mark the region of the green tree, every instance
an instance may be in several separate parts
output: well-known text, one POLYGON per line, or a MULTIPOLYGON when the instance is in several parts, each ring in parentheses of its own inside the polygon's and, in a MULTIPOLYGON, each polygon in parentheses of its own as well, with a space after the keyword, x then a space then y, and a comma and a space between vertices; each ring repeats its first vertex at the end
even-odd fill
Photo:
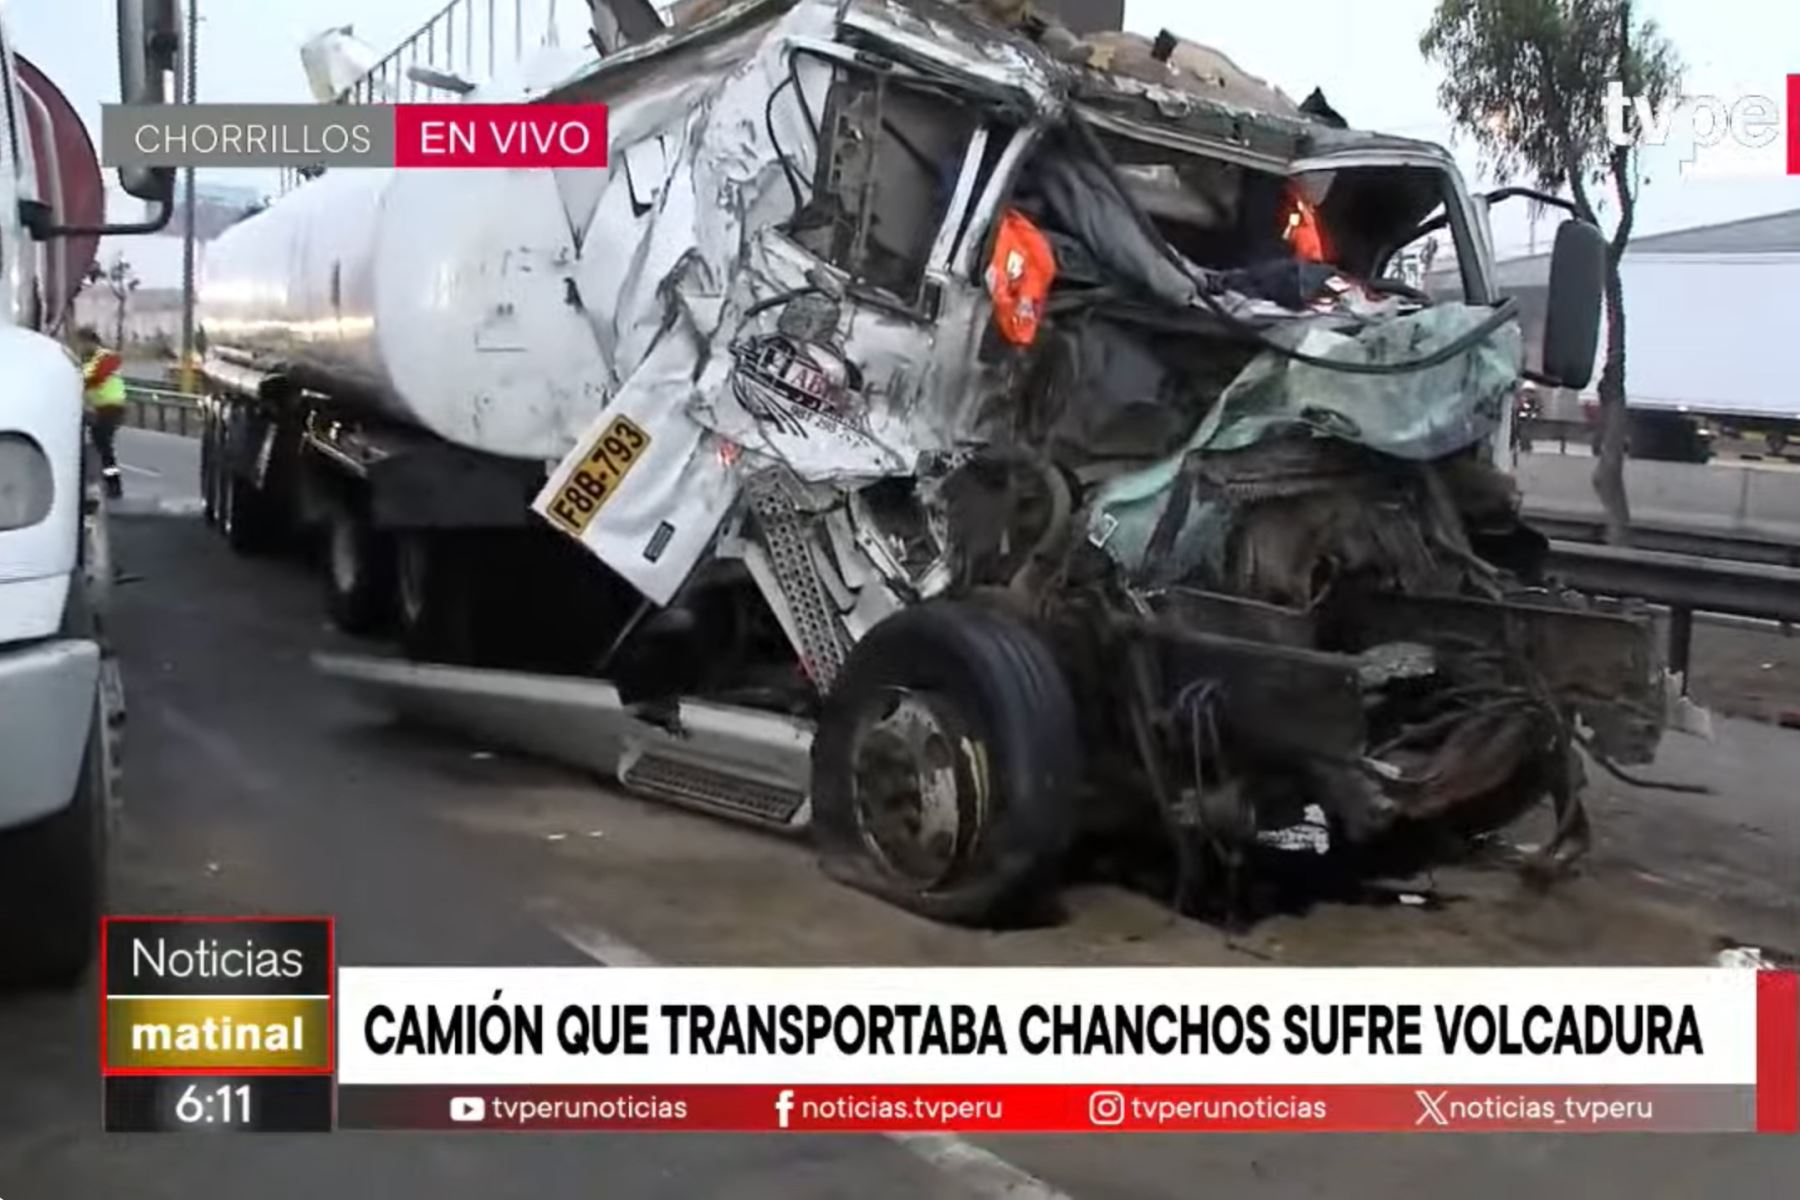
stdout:
MULTIPOLYGON (((1544 191, 1567 192, 1580 216, 1605 230, 1594 195, 1601 188, 1612 192, 1606 282, 1607 340, 1597 391, 1601 418, 1601 444, 1593 484, 1606 510, 1608 541, 1623 542, 1629 534, 1629 509, 1623 481, 1626 435, 1626 322, 1619 264, 1632 235, 1640 181, 1635 144, 1615 147, 1607 137, 1606 102, 1608 83, 1618 81, 1627 97, 1643 97, 1659 111, 1667 98, 1679 92, 1681 67, 1673 47, 1652 22, 1635 20, 1630 0, 1442 0, 1420 42, 1422 53, 1445 69, 1439 99, 1459 127, 1473 138, 1492 172, 1503 183, 1522 176, 1544 191)), ((1635 134, 1635 111, 1626 112, 1625 128, 1635 134)))

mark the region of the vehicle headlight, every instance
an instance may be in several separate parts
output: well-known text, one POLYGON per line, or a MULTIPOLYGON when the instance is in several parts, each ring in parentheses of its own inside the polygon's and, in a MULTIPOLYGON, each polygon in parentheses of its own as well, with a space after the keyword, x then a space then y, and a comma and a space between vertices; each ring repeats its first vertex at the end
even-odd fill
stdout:
POLYGON ((0 433, 0 531, 13 530, 34 525, 43 520, 50 511, 54 497, 54 480, 50 462, 36 441, 19 433, 0 433))

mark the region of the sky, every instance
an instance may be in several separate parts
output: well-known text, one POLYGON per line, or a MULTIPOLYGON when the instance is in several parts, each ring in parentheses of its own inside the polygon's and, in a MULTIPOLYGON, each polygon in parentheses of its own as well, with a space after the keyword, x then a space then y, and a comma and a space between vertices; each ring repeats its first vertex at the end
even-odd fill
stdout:
MULTIPOLYGON (((1454 141, 1451 124, 1436 101, 1443 73, 1420 56, 1417 43, 1436 6, 1433 0, 1257 0, 1248 4, 1218 0, 1126 0, 1126 28, 1152 36, 1162 28, 1225 51, 1241 68, 1278 86, 1299 101, 1317 85, 1351 125, 1450 144, 1473 188, 1490 187, 1471 143, 1454 141)), ((1686 65, 1684 91, 1733 99, 1754 93, 1783 101, 1788 71, 1800 72, 1800 4, 1779 0, 1639 0, 1638 9, 1661 27, 1686 65)), ((1768 151, 1736 164, 1757 177, 1697 179, 1683 176, 1678 160, 1692 148, 1681 121, 1665 147, 1645 150, 1640 161, 1649 181, 1641 191, 1635 230, 1647 234, 1800 207, 1800 177, 1785 176, 1779 141, 1768 151)), ((1493 218, 1498 255, 1508 257, 1529 249, 1531 232, 1523 201, 1497 206, 1493 218)), ((1547 221, 1538 228, 1538 249, 1546 249, 1553 229, 1547 221)))
MULTIPOLYGON (((1297 101, 1317 85, 1353 125, 1450 143, 1475 187, 1487 186, 1472 146, 1457 143, 1435 97, 1441 74, 1418 53, 1417 42, 1435 5, 1429 0, 1126 0, 1126 27, 1152 36, 1162 28, 1226 51, 1242 68, 1280 86, 1297 101)), ((200 0, 199 94, 202 101, 310 101, 297 50, 307 37, 333 25, 353 23, 357 37, 385 51, 442 8, 443 0, 200 0)), ((1787 70, 1800 71, 1800 5, 1772 0, 1639 0, 1639 8, 1663 27, 1687 65, 1686 90, 1734 99, 1748 92, 1782 98, 1787 70)), ((16 47, 55 79, 96 131, 100 105, 117 98, 113 0, 3 0, 16 47)), ((1774 152, 1742 165, 1760 177, 1684 179, 1676 164, 1686 141, 1678 128, 1668 147, 1644 152, 1643 165, 1650 181, 1642 192, 1637 229, 1647 234, 1800 206, 1800 177, 1786 177, 1774 152)), ((1502 257, 1529 249, 1532 234, 1522 202, 1495 211, 1496 236, 1502 257)), ((522 0, 530 29, 543 26, 553 10, 562 29, 577 30, 585 18, 584 0, 522 0)), ((269 173, 207 172, 220 183, 274 183, 269 173)), ((1547 223, 1537 230, 1539 246, 1547 244, 1551 229, 1547 223)))

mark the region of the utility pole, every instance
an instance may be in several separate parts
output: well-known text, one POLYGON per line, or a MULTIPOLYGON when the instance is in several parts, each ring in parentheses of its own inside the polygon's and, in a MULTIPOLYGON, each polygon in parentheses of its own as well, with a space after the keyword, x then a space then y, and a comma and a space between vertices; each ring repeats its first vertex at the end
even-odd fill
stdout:
MULTIPOLYGON (((185 170, 182 328, 179 384, 182 394, 195 394, 196 215, 196 169, 190 165, 185 170)), ((198 15, 199 0, 188 0, 186 38, 185 103, 191 106, 197 101, 198 15)))

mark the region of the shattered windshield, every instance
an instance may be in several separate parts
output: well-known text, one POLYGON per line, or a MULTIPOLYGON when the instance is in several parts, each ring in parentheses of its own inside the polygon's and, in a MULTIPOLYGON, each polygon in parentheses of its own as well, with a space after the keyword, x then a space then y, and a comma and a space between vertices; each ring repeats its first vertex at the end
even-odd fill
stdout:
POLYGON ((1047 140, 1023 171, 1014 202, 1040 222, 1057 253, 1060 288, 1114 288, 1176 308, 1193 305, 1196 279, 1293 311, 1315 311, 1321 298, 1338 307, 1351 292, 1420 304, 1464 297, 1461 287, 1425 289, 1424 279, 1435 263, 1455 261, 1443 215, 1450 190, 1442 170, 1412 165, 1357 166, 1292 174, 1273 167, 1262 169, 1123 136, 1099 133, 1096 140, 1110 166, 1078 138, 1061 131, 1047 140))

